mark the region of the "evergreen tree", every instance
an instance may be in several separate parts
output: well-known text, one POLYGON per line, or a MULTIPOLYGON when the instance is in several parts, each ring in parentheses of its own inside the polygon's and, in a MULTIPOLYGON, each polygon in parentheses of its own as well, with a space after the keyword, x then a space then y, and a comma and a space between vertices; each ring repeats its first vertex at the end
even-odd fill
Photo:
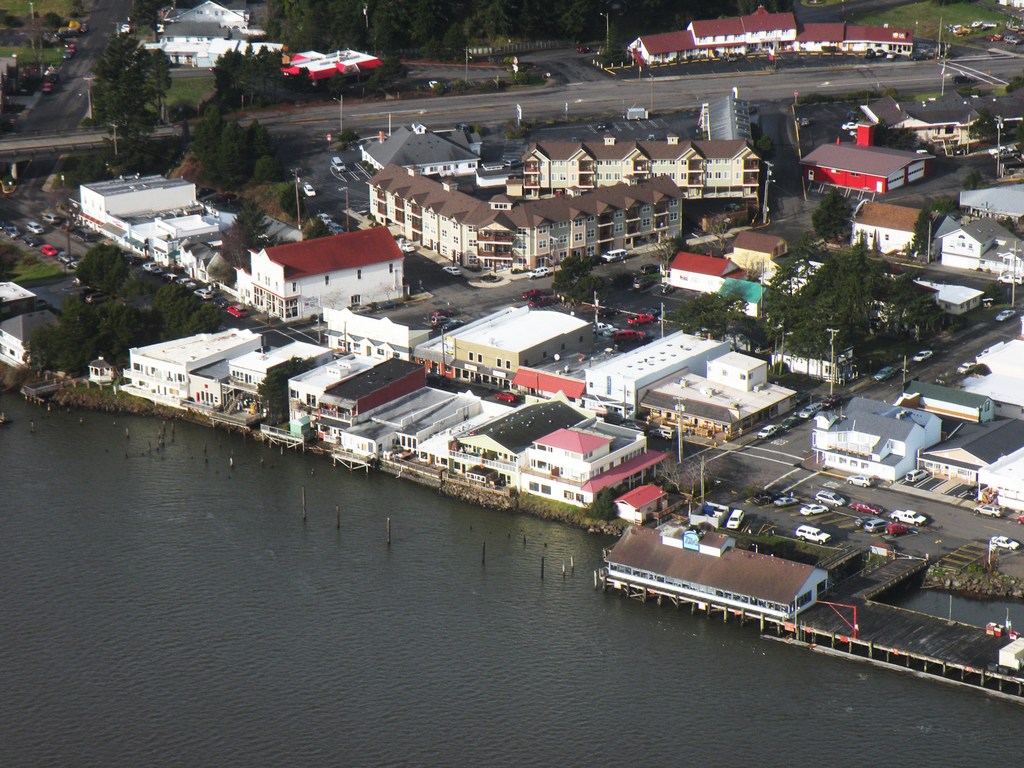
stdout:
POLYGON ((93 287, 112 295, 119 294, 129 276, 129 270, 124 255, 116 246, 109 244, 101 244, 91 248, 80 261, 77 271, 77 275, 82 283, 93 287))
POLYGON ((848 202, 836 188, 831 188, 812 215, 812 225, 816 234, 823 239, 832 242, 848 241, 852 227, 851 218, 851 210, 848 202))
POLYGON ((110 126, 111 137, 116 136, 117 165, 124 169, 140 168, 149 154, 149 141, 156 120, 158 99, 167 90, 162 86, 164 81, 154 80, 153 57, 141 47, 137 39, 127 34, 118 34, 111 37, 105 50, 93 69, 96 78, 92 93, 93 116, 96 124, 110 126))
POLYGON ((567 301, 575 303, 583 303, 593 301, 594 293, 603 294, 605 285, 603 278, 592 275, 593 262, 589 256, 580 254, 567 257, 561 263, 553 278, 552 286, 555 292, 564 297, 567 301))

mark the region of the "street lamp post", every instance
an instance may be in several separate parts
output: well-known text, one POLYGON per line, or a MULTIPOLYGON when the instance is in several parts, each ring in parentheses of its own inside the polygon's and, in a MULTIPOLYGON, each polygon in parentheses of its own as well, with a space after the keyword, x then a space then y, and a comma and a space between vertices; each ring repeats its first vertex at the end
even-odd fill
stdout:
POLYGON ((768 215, 769 211, 768 202, 768 192, 769 184, 772 174, 773 165, 770 161, 765 161, 766 171, 763 196, 762 213, 762 222, 766 224, 768 223, 768 215))
POLYGON ((299 184, 300 178, 299 176, 300 168, 293 168, 295 192, 296 211, 297 227, 300 241, 302 240, 301 215, 301 209, 299 193, 299 184))
POLYGON ((92 88, 92 84, 95 78, 92 76, 85 76, 85 80, 87 84, 87 118, 91 120, 93 118, 92 101, 92 97, 91 92, 92 88))
POLYGON ((1001 158, 1002 152, 1001 137, 1001 133, 1003 125, 1003 120, 1000 115, 996 120, 997 134, 996 163, 997 179, 1001 178, 1001 158))
POLYGON ((607 49, 608 45, 608 40, 610 36, 610 11, 608 12, 599 12, 599 14, 605 17, 606 21, 606 35, 603 48, 606 56, 610 53, 607 49))
POLYGON ((343 95, 339 95, 338 99, 339 105, 339 140, 342 140, 340 135, 343 131, 343 95))

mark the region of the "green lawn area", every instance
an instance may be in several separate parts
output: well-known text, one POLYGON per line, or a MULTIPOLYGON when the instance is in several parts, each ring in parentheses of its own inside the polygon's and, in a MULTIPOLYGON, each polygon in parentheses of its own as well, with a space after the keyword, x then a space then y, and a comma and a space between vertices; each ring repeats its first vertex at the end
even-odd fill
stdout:
POLYGON ((177 105, 181 104, 186 105, 194 111, 198 111, 199 102, 213 92, 214 86, 214 77, 211 75, 202 77, 172 78, 172 85, 166 97, 166 102, 169 107, 170 116, 174 119, 177 105))
POLYGON ((948 31, 950 26, 958 24, 967 27, 975 20, 999 22, 1001 24, 1011 17, 1008 13, 984 5, 964 2, 940 6, 927 1, 900 6, 878 13, 868 14, 851 19, 863 24, 880 26, 886 24, 892 27, 907 28, 913 31, 915 38, 938 40, 940 20, 943 27, 942 38, 945 43, 955 40, 977 40, 995 32, 1004 32, 1002 26, 996 30, 974 30, 966 37, 956 38, 948 31))
POLYGON ((11 15, 29 17, 31 13, 31 6, 34 6, 34 11, 37 16, 41 16, 46 13, 52 11, 67 18, 70 14, 74 4, 73 0, 35 0, 30 5, 30 0, 8 0, 4 4, 5 13, 11 15))
POLYGON ((43 66, 60 64, 63 60, 63 48, 48 48, 44 47, 40 52, 33 51, 31 47, 0 47, 0 56, 5 57, 10 57, 16 54, 19 61, 25 64, 34 65, 37 57, 39 57, 43 66))
POLYGON ((13 275, 9 280, 25 287, 36 284, 49 282, 64 275, 61 267, 53 264, 40 257, 33 254, 23 254, 15 266, 13 275))

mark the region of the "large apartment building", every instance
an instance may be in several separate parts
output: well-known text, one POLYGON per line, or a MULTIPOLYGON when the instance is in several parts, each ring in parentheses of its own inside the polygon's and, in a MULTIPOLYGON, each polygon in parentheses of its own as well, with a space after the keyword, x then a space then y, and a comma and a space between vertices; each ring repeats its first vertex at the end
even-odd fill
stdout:
POLYGON ((661 141, 621 141, 610 135, 599 141, 557 141, 532 144, 524 157, 523 194, 528 197, 541 197, 573 190, 586 191, 627 182, 643 181, 657 177, 667 177, 680 188, 687 199, 722 198, 754 200, 758 198, 760 158, 745 140, 682 141, 674 134, 661 141))
POLYGON ((397 225, 405 238, 450 258, 453 262, 490 268, 528 268, 557 265, 569 255, 598 255, 613 249, 631 247, 674 237, 682 232, 682 199, 687 195, 670 178, 659 176, 653 178, 621 180, 587 192, 537 200, 515 200, 502 194, 486 202, 459 191, 457 184, 424 177, 390 165, 369 180, 371 216, 380 224, 397 225))

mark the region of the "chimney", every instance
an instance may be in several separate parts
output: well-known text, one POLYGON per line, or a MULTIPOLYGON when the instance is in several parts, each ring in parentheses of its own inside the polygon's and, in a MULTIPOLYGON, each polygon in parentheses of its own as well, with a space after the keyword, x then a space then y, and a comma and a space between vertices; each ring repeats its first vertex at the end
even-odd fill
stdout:
POLYGON ((615 144, 615 137, 612 135, 606 135, 603 137, 604 145, 606 146, 610 146, 615 144))
POLYGON ((678 145, 679 141, 679 136, 671 133, 667 135, 666 140, 669 145, 678 145))
POLYGON ((865 147, 870 147, 874 145, 874 138, 875 126, 870 124, 858 124, 856 130, 856 146, 865 147))
POLYGON ((386 140, 387 136, 385 132, 383 131, 379 131, 378 138, 379 143, 384 143, 386 140))

